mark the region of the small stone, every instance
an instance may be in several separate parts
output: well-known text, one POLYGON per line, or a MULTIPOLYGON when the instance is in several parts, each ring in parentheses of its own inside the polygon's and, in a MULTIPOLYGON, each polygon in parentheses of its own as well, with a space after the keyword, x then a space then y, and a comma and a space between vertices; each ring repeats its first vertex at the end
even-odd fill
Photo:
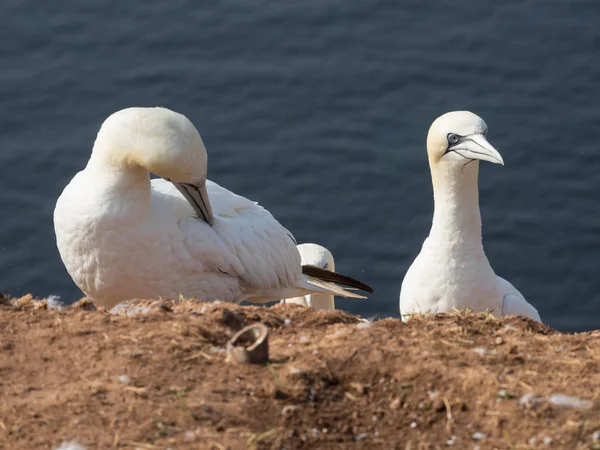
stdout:
POLYGON ((552 442, 554 440, 550 437, 544 437, 543 442, 546 446, 549 446, 552 442))
POLYGON ((66 441, 61 444, 62 445, 55 450, 86 450, 86 447, 85 447, 77 442, 78 441, 72 440, 74 441, 66 441))
POLYGON ((447 440, 447 445, 450 446, 454 445, 456 442, 456 436, 454 435, 452 435, 450 439, 447 440))
POLYGON ((396 398, 390 402, 389 407, 390 409, 395 410, 399 408, 401 401, 400 397, 396 398))
POLYGON ((487 437, 484 433, 480 432, 476 432, 471 435, 472 439, 478 441, 483 440, 487 437))
POLYGON ((600 441, 600 430, 596 430, 592 435, 592 438, 594 442, 596 442, 600 441))
POLYGON ((532 392, 524 394, 520 399, 519 402, 520 406, 525 407, 537 407, 541 405, 543 402, 545 400, 536 393, 532 392))
POLYGON ((287 318, 284 321, 284 325, 286 325, 286 326, 291 324, 291 319, 287 318))
POLYGON ((575 397, 562 394, 555 394, 549 397, 548 402, 555 406, 564 407, 583 410, 586 409, 590 409, 593 407, 593 403, 591 401, 582 399, 575 397))
POLYGON ((131 383, 131 382, 130 378, 126 375, 121 375, 118 377, 118 381, 123 384, 126 385, 130 385, 131 383))
POLYGON ((360 434, 355 436, 354 439, 356 441, 360 441, 368 437, 368 433, 362 433, 360 434))
POLYGON ((410 426, 411 426, 412 430, 413 429, 417 428, 418 424, 416 422, 412 422, 410 426))
POLYGON ((496 336, 495 343, 497 345, 502 345, 504 342, 503 338, 499 336, 497 338, 496 336))
POLYGON ((515 395, 505 390, 502 390, 498 391, 498 397, 504 399, 511 399, 515 398, 515 395))

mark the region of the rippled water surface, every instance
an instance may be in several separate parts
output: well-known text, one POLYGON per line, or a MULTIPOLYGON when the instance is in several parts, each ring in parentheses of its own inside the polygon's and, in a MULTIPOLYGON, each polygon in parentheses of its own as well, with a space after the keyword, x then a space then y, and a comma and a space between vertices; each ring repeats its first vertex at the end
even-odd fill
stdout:
POLYGON ((6 0, 0 3, 0 278, 0 290, 19 295, 31 291, 36 295, 59 294, 68 302, 82 296, 64 269, 55 246, 52 217, 55 200, 73 175, 86 164, 99 125, 112 111, 129 106, 164 105, 187 115, 199 128, 209 152, 209 178, 264 205, 303 242, 318 242, 333 250, 338 270, 370 283, 378 291, 368 301, 338 300, 338 306, 368 316, 398 315, 398 295, 402 279, 428 232, 432 213, 432 192, 424 145, 430 121, 447 110, 470 109, 488 122, 490 141, 502 152, 507 166, 481 164, 480 191, 486 253, 497 273, 513 282, 539 310, 544 320, 562 330, 600 329, 600 57, 599 1, 484 1, 456 0, 452 2, 334 0, 197 2, 192 0, 49 2, 6 0))

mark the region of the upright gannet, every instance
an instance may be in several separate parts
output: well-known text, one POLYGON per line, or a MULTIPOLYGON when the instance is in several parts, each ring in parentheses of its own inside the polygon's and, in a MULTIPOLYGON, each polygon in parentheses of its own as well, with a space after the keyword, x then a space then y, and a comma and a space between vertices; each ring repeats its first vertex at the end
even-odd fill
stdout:
MULTIPOLYGON (((322 268, 331 271, 335 271, 335 265, 333 256, 329 250, 319 245, 310 243, 297 245, 301 258, 302 265, 310 265, 322 268)), ((305 295, 300 297, 296 297, 282 300, 282 303, 292 303, 323 310, 335 310, 334 295, 329 293, 315 293, 305 295)))
POLYGON ((485 255, 482 243, 481 220, 478 199, 478 179, 479 159, 504 165, 502 157, 486 140, 487 126, 481 118, 470 112, 457 111, 445 114, 434 121, 430 128, 427 139, 427 148, 434 193, 434 216, 429 236, 425 241, 419 254, 407 272, 402 284, 400 296, 400 310, 404 321, 413 313, 424 314, 446 312, 468 308, 476 312, 492 310, 495 315, 519 314, 541 322, 539 314, 509 282, 495 275, 485 255))
POLYGON ((90 299, 108 309, 130 298, 176 298, 180 295, 207 300, 266 302, 318 292, 351 297, 362 297, 332 284, 338 283, 372 292, 367 285, 319 267, 303 266, 292 234, 259 205, 207 180, 207 154, 198 131, 185 116, 163 108, 129 108, 112 114, 100 127, 88 165, 74 177, 58 199, 54 213, 55 230, 59 252, 68 272, 79 287, 90 299), (149 171, 164 179, 150 180, 149 171))

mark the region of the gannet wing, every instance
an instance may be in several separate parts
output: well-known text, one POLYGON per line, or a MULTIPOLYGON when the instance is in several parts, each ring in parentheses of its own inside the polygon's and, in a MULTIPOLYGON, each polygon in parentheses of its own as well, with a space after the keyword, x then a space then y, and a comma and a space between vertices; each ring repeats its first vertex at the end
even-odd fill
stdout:
POLYGON ((170 201, 169 204, 177 204, 186 209, 188 214, 180 215, 179 225, 184 235, 185 248, 189 253, 191 265, 203 266, 200 271, 214 270, 240 279, 249 295, 253 292, 295 286, 297 279, 302 275, 301 260, 293 234, 284 227, 265 209, 257 203, 234 193, 211 181, 207 181, 206 186, 213 212, 216 219, 213 228, 195 218, 192 208, 184 204, 188 202, 172 184, 164 180, 156 179, 151 181, 153 190, 182 201, 170 201))
POLYGON ((234 193, 208 180, 206 186, 215 221, 212 227, 197 218, 191 207, 181 203, 187 201, 176 188, 171 188, 166 180, 152 180, 153 190, 169 198, 168 207, 175 208, 186 254, 178 256, 178 261, 186 261, 186 265, 181 269, 189 274, 213 274, 222 278, 232 278, 229 288, 233 290, 239 281, 238 299, 261 303, 299 296, 313 292, 323 292, 346 297, 365 298, 333 284, 337 282, 373 292, 370 287, 344 276, 321 269, 322 273, 313 274, 304 272, 314 269, 301 266, 301 257, 296 246, 296 241, 291 232, 284 227, 265 209, 258 204, 234 193))

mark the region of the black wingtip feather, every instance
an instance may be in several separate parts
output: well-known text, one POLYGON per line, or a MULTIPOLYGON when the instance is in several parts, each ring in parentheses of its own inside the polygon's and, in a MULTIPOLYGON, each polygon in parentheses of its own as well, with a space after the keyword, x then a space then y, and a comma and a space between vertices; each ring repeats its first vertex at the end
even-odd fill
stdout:
POLYGON ((316 278, 325 281, 343 285, 359 289, 371 293, 375 292, 371 287, 359 281, 347 276, 339 274, 323 268, 312 265, 302 265, 302 273, 310 277, 316 278))

